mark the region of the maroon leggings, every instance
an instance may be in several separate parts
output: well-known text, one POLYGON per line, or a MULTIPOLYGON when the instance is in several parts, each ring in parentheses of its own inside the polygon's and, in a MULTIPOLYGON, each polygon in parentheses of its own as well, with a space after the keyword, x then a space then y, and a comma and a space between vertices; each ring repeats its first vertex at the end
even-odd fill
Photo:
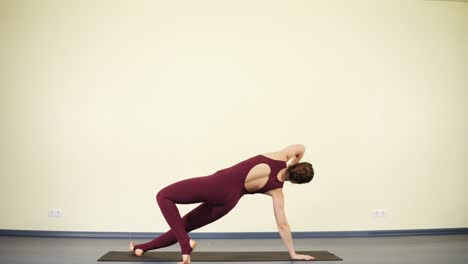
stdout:
POLYGON ((182 254, 190 254, 192 249, 189 243, 190 239, 187 232, 200 228, 219 219, 233 209, 243 194, 243 180, 239 177, 227 177, 221 173, 217 173, 208 176, 192 178, 180 181, 170 185, 160 190, 156 196, 157 202, 165 219, 170 226, 170 230, 151 241, 143 244, 136 245, 133 250, 140 249, 146 251, 169 246, 179 241, 182 254), (191 204, 193 203, 202 203, 188 213, 182 219, 175 204, 191 204))
POLYGON ((156 198, 163 215, 170 227, 170 230, 160 236, 149 242, 144 244, 136 245, 134 249, 140 249, 146 251, 172 245, 178 241, 181 248, 182 254, 190 254, 192 250, 190 246, 188 232, 199 228, 217 220, 232 210, 244 194, 263 193, 276 188, 282 188, 283 182, 278 181, 276 176, 280 170, 286 167, 285 161, 271 159, 261 155, 257 155, 228 168, 220 170, 211 175, 183 180, 170 185, 159 191, 156 198), (261 163, 268 164, 271 170, 269 179, 264 187, 254 192, 249 192, 245 189, 244 184, 247 175, 250 169, 261 163), (200 205, 188 213, 182 219, 175 204, 190 204, 192 203, 202 203, 200 205))

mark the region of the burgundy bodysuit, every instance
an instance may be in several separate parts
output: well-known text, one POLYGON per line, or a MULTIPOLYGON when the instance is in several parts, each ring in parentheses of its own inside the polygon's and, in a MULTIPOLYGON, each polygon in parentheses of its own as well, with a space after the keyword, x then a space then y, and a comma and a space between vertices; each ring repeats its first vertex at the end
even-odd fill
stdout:
POLYGON ((286 161, 272 159, 262 155, 257 155, 228 168, 220 170, 211 175, 186 179, 170 185, 160 190, 156 195, 156 199, 163 215, 171 229, 150 242, 134 246, 134 250, 139 249, 145 251, 170 246, 178 241, 180 245, 182 254, 190 254, 192 249, 189 243, 190 238, 187 233, 213 222, 219 219, 233 209, 240 199, 245 194, 264 193, 270 190, 284 187, 283 183, 277 179, 277 175, 280 170, 286 167, 286 161), (270 174, 267 183, 259 190, 252 192, 248 192, 244 186, 245 180, 250 170, 255 166, 262 163, 267 164, 270 168, 270 174), (180 214, 175 204, 191 204, 193 203, 202 203, 181 218, 180 214))

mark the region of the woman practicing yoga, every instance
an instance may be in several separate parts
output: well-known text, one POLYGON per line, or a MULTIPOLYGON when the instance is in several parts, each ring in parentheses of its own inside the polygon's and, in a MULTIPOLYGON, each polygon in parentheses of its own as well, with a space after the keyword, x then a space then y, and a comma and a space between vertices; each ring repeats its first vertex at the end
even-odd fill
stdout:
POLYGON ((284 211, 284 202, 282 188, 285 181, 297 184, 310 182, 315 174, 311 164, 306 162, 300 162, 305 152, 305 146, 296 143, 276 152, 272 152, 252 157, 228 168, 220 170, 211 175, 186 179, 170 185, 160 190, 156 195, 156 199, 163 215, 170 227, 170 230, 151 241, 140 245, 130 244, 130 249, 138 256, 142 256, 146 251, 169 246, 179 241, 183 261, 178 264, 190 264, 190 255, 196 246, 196 242, 189 237, 187 233, 213 222, 219 219, 233 209, 243 195, 259 193, 268 195, 272 197, 275 218, 280 235, 289 252, 291 259, 313 260, 312 256, 297 254, 294 249, 290 229, 284 211), (191 204, 202 203, 182 218, 175 204, 191 204))

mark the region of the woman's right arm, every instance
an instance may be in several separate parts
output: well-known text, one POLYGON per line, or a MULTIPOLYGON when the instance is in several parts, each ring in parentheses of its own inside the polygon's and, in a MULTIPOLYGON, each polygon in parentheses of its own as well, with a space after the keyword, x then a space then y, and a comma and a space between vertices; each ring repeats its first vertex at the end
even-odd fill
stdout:
POLYGON ((265 193, 271 196, 273 200, 273 204, 274 214, 279 234, 285 245, 289 253, 291 259, 298 259, 311 260, 315 258, 309 255, 297 254, 294 248, 292 235, 290 229, 286 216, 284 208, 284 198, 283 193, 281 188, 277 189, 273 189, 265 193))

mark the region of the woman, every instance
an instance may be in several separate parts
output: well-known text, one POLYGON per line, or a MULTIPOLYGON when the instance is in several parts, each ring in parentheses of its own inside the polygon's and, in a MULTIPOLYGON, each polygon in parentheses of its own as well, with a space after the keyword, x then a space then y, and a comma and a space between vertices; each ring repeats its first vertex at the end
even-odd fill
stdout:
POLYGON ((313 260, 312 256, 297 254, 294 249, 290 229, 284 211, 284 201, 282 188, 285 181, 297 184, 310 182, 315 174, 311 164, 306 162, 300 162, 305 152, 305 147, 300 144, 295 144, 278 151, 255 156, 228 168, 220 170, 211 175, 186 179, 170 185, 160 190, 156 196, 157 201, 163 215, 170 227, 169 231, 147 243, 136 245, 132 242, 129 248, 138 256, 142 256, 146 251, 169 246, 177 242, 180 244, 183 262, 178 264, 189 264, 191 253, 196 246, 196 242, 189 237, 187 233, 213 222, 219 219, 233 209, 242 196, 246 194, 262 193, 272 197, 275 218, 280 235, 289 252, 291 259, 313 260), (175 204, 190 204, 192 203, 202 203, 182 218, 175 204))

